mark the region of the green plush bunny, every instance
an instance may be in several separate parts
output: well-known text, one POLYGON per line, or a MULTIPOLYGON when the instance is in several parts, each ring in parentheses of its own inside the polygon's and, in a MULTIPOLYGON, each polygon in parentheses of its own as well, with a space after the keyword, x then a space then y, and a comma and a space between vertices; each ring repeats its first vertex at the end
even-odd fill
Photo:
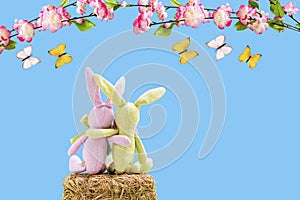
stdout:
MULTIPOLYGON (((115 113, 115 121, 119 131, 119 135, 123 135, 128 137, 131 142, 128 147, 124 147, 117 144, 113 144, 112 150, 112 154, 114 165, 115 172, 118 173, 128 172, 135 173, 140 173, 148 171, 152 168, 153 162, 151 158, 148 158, 144 147, 142 142, 137 133, 137 125, 140 119, 140 106, 150 104, 160 99, 166 92, 165 88, 161 87, 149 90, 143 94, 137 99, 135 103, 127 102, 125 101, 112 84, 99 75, 94 75, 94 78, 97 84, 101 89, 111 100, 116 107, 117 105, 117 109, 115 113), (138 160, 134 165, 133 163, 135 155, 136 149, 138 153, 138 160)), ((94 132, 92 137, 96 138, 97 134, 94 132)))

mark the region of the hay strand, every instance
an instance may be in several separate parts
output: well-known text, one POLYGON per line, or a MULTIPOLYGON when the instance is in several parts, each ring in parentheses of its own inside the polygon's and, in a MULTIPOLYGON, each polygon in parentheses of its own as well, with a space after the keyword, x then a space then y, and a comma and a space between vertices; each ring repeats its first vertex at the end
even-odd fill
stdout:
POLYGON ((79 174, 73 174, 66 177, 63 184, 64 190, 63 200, 156 200, 155 182, 153 177, 147 174, 124 174, 120 175, 102 174, 97 175, 79 174))

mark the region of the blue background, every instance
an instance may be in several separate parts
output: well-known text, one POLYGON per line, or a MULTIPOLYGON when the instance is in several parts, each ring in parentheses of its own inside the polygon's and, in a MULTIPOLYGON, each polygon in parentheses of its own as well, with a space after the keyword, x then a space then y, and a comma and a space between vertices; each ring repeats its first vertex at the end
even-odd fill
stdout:
MULTIPOLYGON (((159 199, 269 199, 299 199, 300 165, 299 158, 300 146, 299 115, 300 111, 299 78, 300 70, 298 62, 300 40, 299 33, 287 30, 279 34, 272 30, 267 31, 261 36, 250 31, 236 32, 233 27, 221 31, 211 22, 194 29, 181 27, 175 29, 186 34, 203 46, 208 41, 221 33, 225 34, 234 51, 225 59, 217 63, 225 85, 227 98, 227 117, 222 135, 218 143, 209 156, 202 160, 198 160, 198 152, 210 119, 209 94, 197 78, 189 80, 201 100, 201 121, 198 134, 193 143, 183 156, 170 166, 152 173, 157 181, 157 190, 159 199), (264 54, 256 69, 250 70, 246 64, 237 62, 237 58, 247 44, 251 45, 252 52, 264 54)), ((82 34, 73 26, 65 28, 54 34, 47 32, 37 33, 33 41, 33 54, 41 58, 42 63, 25 72, 21 67, 21 62, 15 57, 16 51, 6 52, 0 55, 1 119, 2 126, 0 151, 1 155, 1 199, 60 199, 63 193, 62 186, 63 179, 68 173, 68 157, 66 153, 69 146, 69 138, 76 134, 76 126, 73 118, 72 103, 73 86, 81 64, 94 47, 109 37, 118 33, 132 28, 132 22, 138 12, 134 9, 117 10, 114 20, 107 23, 95 21, 98 27, 82 34), (68 51, 74 58, 73 63, 57 70, 54 69, 55 59, 48 55, 47 51, 62 42, 67 43, 68 51)), ((14 19, 35 18, 45 2, 28 0, 15 3, 3 2, 0 17, 1 24, 11 27, 14 19)), ((203 4, 213 8, 225 3, 225 1, 212 2, 205 0, 203 4)), ((160 136, 157 144, 167 144, 170 139, 169 135, 165 138, 160 136)), ((230 1, 231 6, 236 9, 241 2, 230 1)), ((188 66, 178 66, 183 73, 189 71, 188 66)), ((214 58, 214 50, 207 49, 210 55, 214 58)), ((16 48, 19 50, 28 44, 21 44, 16 48)), ((268 4, 263 2, 262 7, 267 10, 268 4)), ((151 142, 146 141, 146 146, 151 149, 151 142)), ((112 68, 111 73, 118 72, 118 68, 112 68)), ((168 115, 168 121, 172 122, 172 115, 168 115)), ((58 5, 59 1, 48 2, 58 5)), ((146 124, 148 119, 140 122, 146 124)), ((135 57, 139 60, 143 61, 141 57, 135 57)), ((294 1, 299 5, 300 1, 294 1)))

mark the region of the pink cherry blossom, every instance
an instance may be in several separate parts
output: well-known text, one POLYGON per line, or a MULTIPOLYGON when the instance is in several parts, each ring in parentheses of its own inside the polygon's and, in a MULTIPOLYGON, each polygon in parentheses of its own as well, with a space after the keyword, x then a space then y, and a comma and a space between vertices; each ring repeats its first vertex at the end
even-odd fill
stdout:
POLYGON ((22 42, 26 41, 27 42, 31 42, 33 37, 34 37, 34 25, 26 20, 15 20, 15 25, 14 23, 13 28, 18 34, 17 38, 22 42))
POLYGON ((198 25, 200 21, 199 17, 200 17, 198 8, 193 6, 189 6, 187 7, 186 8, 186 9, 184 13, 185 24, 186 26, 190 26, 194 28, 198 28, 198 25))
POLYGON ((175 17, 175 20, 178 21, 177 26, 183 25, 190 26, 194 28, 197 28, 200 22, 203 23, 209 22, 209 19, 207 19, 209 16, 209 12, 205 10, 203 5, 201 4, 200 4, 198 0, 190 0, 183 8, 182 6, 178 7, 175 17), (184 22, 181 21, 185 20, 184 21, 184 22))
POLYGON ((4 26, 0 26, 0 54, 2 53, 5 48, 5 47, 9 45, 10 41, 11 32, 4 26))
POLYGON ((248 24, 248 27, 253 31, 258 34, 262 34, 264 31, 268 29, 269 25, 268 26, 268 21, 270 17, 270 15, 269 14, 264 12, 265 11, 260 11, 256 8, 254 8, 252 13, 254 14, 250 17, 254 19, 250 21, 252 22, 248 24))
POLYGON ((56 6, 49 5, 43 7, 41 12, 40 13, 39 18, 37 21, 37 25, 39 28, 40 26, 39 31, 44 31, 48 29, 53 33, 60 29, 64 26, 68 26, 71 25, 70 18, 71 18, 69 14, 64 7, 58 8, 54 7, 56 6))
POLYGON ((75 21, 79 24, 83 24, 84 23, 84 19, 78 19, 75 21))
POLYGON ((237 13, 238 14, 236 14, 239 19, 240 23, 244 25, 245 26, 247 26, 250 18, 249 15, 252 10, 253 10, 251 6, 250 5, 246 6, 247 5, 241 5, 237 13))
POLYGON ((288 2, 285 6, 282 6, 284 10, 287 14, 288 16, 292 16, 293 14, 297 14, 299 13, 299 9, 295 7, 297 6, 296 5, 295 3, 293 4, 292 2, 288 2))
POLYGON ((77 0, 76 4, 77 8, 76 9, 76 13, 81 14, 79 15, 84 15, 86 12, 86 6, 87 4, 85 0, 77 0))
MULTIPOLYGON (((154 12, 158 9, 158 4, 159 4, 158 0, 150 0, 149 5, 149 7, 153 13, 154 12)), ((161 1, 160 3, 162 4, 161 1)))
POLYGON ((164 21, 168 16, 168 14, 167 14, 165 6, 161 3, 163 2, 159 2, 157 6, 155 11, 160 20, 164 21))
POLYGON ((99 20, 106 20, 104 21, 112 20, 114 17, 113 9, 109 8, 102 0, 91 0, 90 6, 93 8, 94 8, 94 12, 99 20))
POLYGON ((232 18, 231 20, 230 16, 233 11, 233 10, 230 6, 229 8, 229 4, 226 4, 226 7, 225 5, 221 5, 221 6, 217 8, 217 10, 213 12, 212 17, 214 18, 214 22, 220 29, 224 29, 226 25, 227 26, 230 26, 232 22, 232 18))
POLYGON ((163 24, 165 29, 166 27, 167 29, 171 27, 171 23, 165 23, 163 24))
POLYGON ((177 27, 178 26, 184 25, 184 14, 186 9, 184 8, 186 7, 180 6, 177 8, 177 11, 175 16, 175 20, 178 21, 177 23, 177 27))
POLYGON ((63 26, 69 26, 73 23, 70 22, 71 16, 67 11, 66 8, 62 7, 61 7, 57 9, 57 12, 60 16, 61 14, 63 26))
POLYGON ((152 17, 153 13, 149 10, 144 12, 141 12, 139 15, 134 21, 133 23, 134 29, 133 28, 134 33, 139 34, 144 33, 142 32, 147 32, 150 28, 151 21, 150 18, 152 17))
POLYGON ((120 6, 123 7, 123 8, 127 6, 127 2, 123 0, 120 2, 120 6))
POLYGON ((139 6, 138 9, 139 13, 145 12, 145 11, 149 10, 149 8, 144 6, 147 5, 148 5, 148 0, 138 0, 138 5, 142 5, 143 6, 139 6))
POLYGON ((269 25, 268 26, 268 21, 270 17, 270 15, 261 10, 260 10, 257 8, 253 8, 250 6, 241 5, 239 10, 237 13, 240 23, 249 28, 253 31, 258 34, 262 34, 264 31, 268 29, 269 25))

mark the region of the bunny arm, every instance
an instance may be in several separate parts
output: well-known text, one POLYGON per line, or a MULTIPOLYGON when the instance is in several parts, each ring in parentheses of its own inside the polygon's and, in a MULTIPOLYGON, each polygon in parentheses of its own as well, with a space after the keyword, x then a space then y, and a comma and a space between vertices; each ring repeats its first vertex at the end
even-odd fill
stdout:
POLYGON ((68 151, 68 155, 71 156, 75 154, 76 154, 76 153, 79 149, 82 144, 87 140, 88 136, 84 135, 82 136, 78 139, 76 141, 74 144, 72 144, 68 151))
POLYGON ((73 144, 81 137, 85 135, 86 133, 86 131, 84 131, 74 137, 70 139, 70 143, 73 144))
POLYGON ((80 122, 88 128, 90 128, 90 127, 88 123, 88 115, 86 114, 81 118, 80 122))
POLYGON ((146 162, 147 160, 147 155, 143 144, 141 140, 137 134, 135 134, 135 139, 136 147, 138 154, 138 159, 141 164, 146 162))
POLYGON ((75 143, 78 139, 84 135, 86 135, 90 138, 94 139, 101 138, 109 137, 115 135, 119 133, 119 130, 117 129, 89 129, 85 131, 70 139, 71 144, 75 143))
POLYGON ((131 142, 129 138, 127 136, 121 135, 115 135, 107 138, 108 141, 121 146, 126 147, 130 146, 131 142))
POLYGON ((144 147, 142 142, 137 134, 135 134, 135 141, 136 147, 138 154, 138 161, 134 164, 130 166, 129 171, 132 173, 141 173, 149 171, 153 166, 153 162, 151 158, 148 158, 144 147))
POLYGON ((89 130, 85 131, 87 136, 90 138, 94 139, 101 138, 109 137, 115 135, 119 133, 119 130, 117 129, 87 129, 89 130))
MULTIPOLYGON (((88 115, 86 114, 81 118, 80 122, 88 128, 90 128, 88 122, 88 115)), ((75 143, 80 137, 86 134, 85 130, 84 132, 81 133, 74 137, 70 139, 71 144, 75 143)))

